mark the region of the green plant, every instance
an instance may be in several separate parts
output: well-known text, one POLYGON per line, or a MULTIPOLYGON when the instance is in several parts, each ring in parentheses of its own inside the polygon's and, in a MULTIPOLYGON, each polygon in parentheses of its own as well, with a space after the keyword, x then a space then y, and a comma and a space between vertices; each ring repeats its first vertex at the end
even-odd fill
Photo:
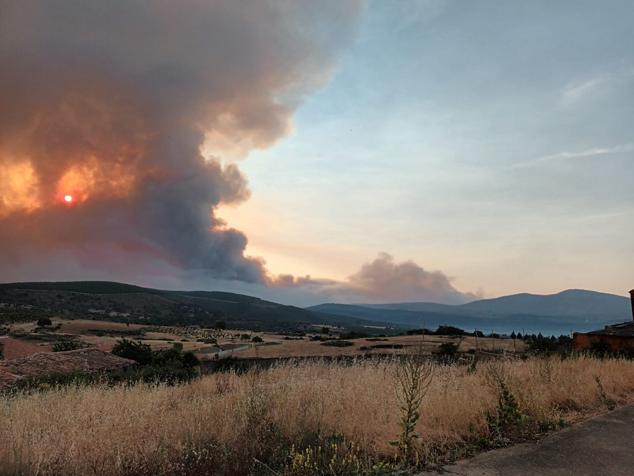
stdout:
POLYGON ((40 327, 44 327, 51 326, 52 324, 52 322, 50 318, 41 318, 37 320, 37 325, 40 327))
POLYGON ((133 360, 142 365, 146 365, 151 363, 153 358, 152 351, 150 346, 139 341, 133 341, 124 338, 118 341, 112 348, 112 354, 133 360))
POLYGON ((443 356, 454 356, 458 351, 458 345, 454 343, 450 342, 445 342, 440 345, 438 349, 438 353, 443 356))
POLYGON ((251 340, 254 343, 259 343, 263 342, 263 339, 259 336, 253 336, 251 340))
POLYGON ((370 472, 372 466, 369 459, 356 444, 339 435, 334 435, 328 438, 320 438, 316 443, 301 449, 297 449, 292 445, 289 455, 290 462, 287 466, 285 474, 291 474, 295 476, 353 476, 361 474, 374 474, 370 472))
POLYGON ((340 347, 347 347, 355 345, 353 344, 355 343, 349 341, 343 340, 331 340, 329 341, 323 342, 320 344, 325 346, 340 347))
POLYGON ((598 387, 599 396, 600 400, 610 411, 616 409, 616 403, 613 399, 609 398, 604 388, 599 376, 594 377, 598 387))
POLYGON ((52 348, 53 352, 59 352, 75 350, 83 348, 84 346, 80 341, 76 340, 64 340, 55 343, 52 348))
POLYGON ((494 446, 506 446, 512 441, 526 437, 528 434, 530 421, 527 415, 523 413, 516 398, 513 394, 504 380, 494 368, 492 374, 495 383, 498 389, 498 402, 495 412, 487 412, 487 421, 490 439, 489 443, 494 446))
POLYGON ((395 368, 396 394, 401 415, 399 422, 401 432, 398 439, 390 443, 398 448, 401 457, 405 463, 412 463, 418 456, 416 449, 416 443, 420 436, 416 431, 416 426, 420 418, 420 406, 433 377, 433 365, 425 359, 420 348, 416 355, 405 356, 395 368))

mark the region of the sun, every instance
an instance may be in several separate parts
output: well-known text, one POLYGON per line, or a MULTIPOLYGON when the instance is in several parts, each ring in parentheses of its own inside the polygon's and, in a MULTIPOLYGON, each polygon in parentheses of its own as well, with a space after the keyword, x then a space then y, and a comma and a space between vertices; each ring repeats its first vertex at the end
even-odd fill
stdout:
POLYGON ((64 195, 64 201, 69 204, 73 202, 73 196, 69 194, 65 194, 67 195, 64 195))

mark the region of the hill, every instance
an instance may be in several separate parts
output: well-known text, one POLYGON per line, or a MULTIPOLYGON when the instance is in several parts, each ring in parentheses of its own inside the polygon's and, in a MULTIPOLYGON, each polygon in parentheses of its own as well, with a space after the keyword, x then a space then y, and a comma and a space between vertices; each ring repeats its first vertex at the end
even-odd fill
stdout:
POLYGON ((338 326, 353 330, 363 329, 370 333, 374 327, 390 327, 389 323, 358 319, 353 316, 331 315, 263 300, 256 297, 226 292, 188 291, 175 291, 146 288, 122 283, 97 281, 75 282, 0 283, 0 321, 34 319, 53 316, 72 318, 95 319, 166 325, 191 325, 212 326, 219 321, 224 321, 228 327, 258 330, 297 330, 313 326, 338 326))
POLYGON ((486 331, 505 332, 517 331, 551 333, 568 333, 572 331, 587 331, 609 324, 631 320, 629 299, 616 295, 584 290, 567 290, 559 293, 550 295, 518 294, 491 299, 483 299, 460 305, 448 305, 423 302, 349 305, 333 304, 322 304, 307 309, 326 313, 346 315, 363 319, 386 321, 403 325, 432 327, 445 324, 462 327, 468 330, 479 329, 486 331))

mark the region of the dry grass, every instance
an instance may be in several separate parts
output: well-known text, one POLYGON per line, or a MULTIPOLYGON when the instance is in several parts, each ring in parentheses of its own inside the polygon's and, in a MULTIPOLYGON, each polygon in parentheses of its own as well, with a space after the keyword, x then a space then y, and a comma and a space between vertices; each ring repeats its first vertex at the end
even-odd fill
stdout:
MULTIPOLYGON (((175 387, 157 386, 67 388, 41 393, 0 398, 0 473, 15 474, 246 474, 259 470, 255 460, 279 462, 288 454, 292 443, 300 447, 316 435, 340 434, 355 442, 355 450, 375 458, 391 458, 395 449, 388 442, 397 438, 399 414, 394 391, 395 362, 360 362, 349 366, 319 363, 287 364, 264 371, 242 374, 214 374, 189 384, 175 387)), ((623 360, 602 360, 580 357, 563 360, 558 358, 482 364, 474 370, 463 366, 441 366, 435 369, 434 378, 425 397, 417 430, 422 435, 420 452, 428 458, 447 454, 488 435, 486 413, 496 408, 498 395, 493 373, 502 378, 518 400, 522 411, 536 421, 571 421, 606 410, 606 397, 622 404, 634 401, 634 362, 623 360), (597 376, 602 384, 603 394, 598 391, 597 376)))
MULTIPOLYGON (((376 354, 401 354, 411 352, 415 349, 421 349, 426 353, 431 353, 437 350, 439 345, 446 342, 451 342, 459 345, 459 351, 465 352, 476 348, 476 339, 472 337, 459 338, 448 336, 437 336, 427 335, 423 337, 419 335, 386 337, 379 341, 364 339, 365 338, 349 340, 355 345, 347 347, 340 347, 324 346, 320 341, 311 341, 307 338, 303 340, 284 340, 282 336, 263 334, 264 342, 275 343, 275 345, 262 345, 245 350, 235 354, 239 357, 250 358, 262 358, 324 356, 376 354), (390 344, 402 345, 403 349, 372 348, 372 346, 390 344)), ((524 341, 507 338, 477 338, 477 346, 478 350, 517 352, 523 352, 526 347, 524 341)))

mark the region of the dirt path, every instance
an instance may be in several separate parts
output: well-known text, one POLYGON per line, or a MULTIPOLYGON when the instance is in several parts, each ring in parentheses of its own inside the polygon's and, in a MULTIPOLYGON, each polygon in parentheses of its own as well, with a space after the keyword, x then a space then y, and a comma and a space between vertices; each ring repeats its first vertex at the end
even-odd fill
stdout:
POLYGON ((491 451, 446 467, 444 473, 428 472, 421 475, 497 476, 526 476, 530 475, 551 476, 573 475, 578 476, 594 475, 617 476, 634 476, 634 406, 628 406, 599 417, 594 418, 553 434, 538 442, 523 444, 508 448, 491 451))

